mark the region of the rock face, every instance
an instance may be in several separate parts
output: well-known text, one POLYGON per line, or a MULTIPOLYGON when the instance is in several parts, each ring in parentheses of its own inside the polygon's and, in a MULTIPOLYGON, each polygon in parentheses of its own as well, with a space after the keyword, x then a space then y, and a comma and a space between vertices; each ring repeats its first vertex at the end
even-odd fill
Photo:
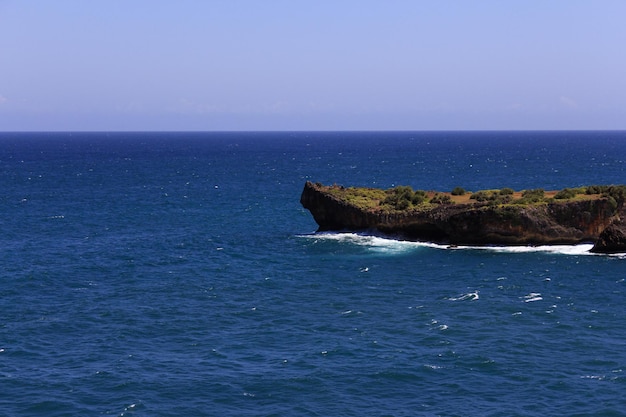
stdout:
MULTIPOLYGON (((493 205, 486 203, 450 204, 432 205, 429 209, 415 210, 364 209, 341 199, 329 191, 331 187, 307 182, 301 196, 301 205, 310 211, 319 227, 318 231, 367 231, 396 236, 404 239, 458 245, 516 245, 573 244, 598 241, 601 234, 618 217, 616 207, 606 198, 583 200, 559 201, 540 204, 515 204, 493 205)), ((613 234, 605 236, 608 244, 594 248, 598 252, 604 252, 618 247, 626 249, 626 225, 620 223, 621 227, 615 226, 613 234)))
POLYGON ((591 250, 591 252, 598 253, 626 253, 626 222, 622 219, 617 219, 603 230, 598 239, 591 250))

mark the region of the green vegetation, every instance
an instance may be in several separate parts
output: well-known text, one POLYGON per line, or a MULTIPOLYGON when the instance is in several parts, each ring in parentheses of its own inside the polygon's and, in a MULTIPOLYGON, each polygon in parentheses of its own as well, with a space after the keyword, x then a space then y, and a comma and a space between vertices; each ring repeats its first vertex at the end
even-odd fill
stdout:
POLYGON ((626 186, 622 185, 618 186, 611 186, 603 195, 607 196, 614 199, 620 206, 623 205, 626 200, 626 186))
POLYGON ((478 202, 487 202, 491 205, 496 205, 507 204, 514 200, 512 196, 514 192, 511 188, 505 188, 500 190, 484 190, 473 193, 470 197, 478 202))
POLYGON ((613 186, 601 185, 594 185, 586 187, 585 192, 585 193, 590 195, 593 194, 601 194, 608 191, 608 189, 613 186))
POLYGON ((421 190, 414 191, 410 186, 398 186, 388 190, 386 190, 387 197, 380 204, 396 210, 404 210, 421 205, 427 200, 426 192, 421 190))
POLYGON ((536 204, 540 203, 545 202, 545 192, 543 188, 534 189, 526 190, 522 191, 522 197, 519 199, 514 201, 515 204, 536 204))
POLYGON ((476 200, 478 202, 483 202, 487 201, 494 195, 494 191, 492 190, 481 190, 483 191, 474 192, 470 197, 470 199, 476 200))
POLYGON ((335 186, 327 187, 328 192, 339 199, 345 201, 350 204, 365 210, 377 208, 379 205, 379 201, 385 199, 387 195, 384 190, 374 188, 354 187, 345 188, 341 186, 333 185, 335 186))
MULTIPOLYGON (((557 192, 546 193, 543 188, 525 190, 517 192, 510 188, 476 191, 467 196, 468 191, 460 187, 455 187, 450 193, 436 192, 428 192, 421 190, 414 190, 409 186, 399 186, 385 190, 374 188, 354 187, 346 188, 342 186, 335 185, 325 188, 328 193, 345 202, 364 210, 421 210, 428 209, 435 205, 445 205, 457 203, 471 203, 471 200, 488 205, 506 205, 510 204, 523 205, 545 204, 551 201, 561 201, 575 199, 607 198, 615 208, 626 205, 626 185, 596 185, 574 188, 565 188, 557 192)), ((316 185, 322 187, 321 183, 316 185)))
POLYGON ((614 208, 621 206, 623 206, 626 201, 626 185, 595 185, 586 187, 585 194, 600 194, 609 200, 614 208))
POLYGON ((453 204, 450 195, 439 193, 437 193, 431 198, 430 203, 433 204, 453 204))
POLYGON ((585 187, 585 194, 600 194, 606 196, 612 197, 618 202, 623 204, 626 199, 626 185, 596 185, 592 186, 585 187))
POLYGON ((416 190, 418 191, 415 191, 412 197, 411 202, 415 205, 419 205, 425 202, 427 197, 427 195, 425 191, 421 190, 416 190))
POLYGON ((578 193, 574 190, 569 188, 565 188, 555 194, 554 199, 568 199, 575 198, 577 194, 578 193))

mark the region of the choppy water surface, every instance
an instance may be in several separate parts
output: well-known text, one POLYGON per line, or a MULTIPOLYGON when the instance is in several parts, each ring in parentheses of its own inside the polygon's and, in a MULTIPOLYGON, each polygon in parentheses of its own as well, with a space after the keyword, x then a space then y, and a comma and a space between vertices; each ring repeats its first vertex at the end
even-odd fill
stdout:
POLYGON ((159 416, 201 415, 238 416, 280 415, 301 416, 467 416, 624 415, 626 380, 626 276, 623 256, 589 255, 588 245, 522 248, 455 248, 354 234, 316 234, 312 217, 298 205, 304 181, 386 187, 403 184, 419 189, 559 188, 595 184, 625 183, 626 136, 623 132, 343 133, 0 134, 0 158, 2 230, 0 237, 0 414, 60 416, 90 415, 159 416))

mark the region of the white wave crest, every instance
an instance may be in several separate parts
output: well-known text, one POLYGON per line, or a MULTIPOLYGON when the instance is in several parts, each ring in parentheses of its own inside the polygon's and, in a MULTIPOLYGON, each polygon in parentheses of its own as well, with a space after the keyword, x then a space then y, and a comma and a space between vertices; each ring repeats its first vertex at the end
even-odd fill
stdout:
MULTIPOLYGON (((322 232, 303 235, 299 235, 299 237, 321 241, 334 241, 364 247, 374 252, 393 254, 403 253, 415 250, 421 248, 429 248, 441 250, 470 250, 500 253, 509 253, 513 254, 522 253, 542 253, 580 256, 581 255, 599 255, 590 252, 593 244, 561 245, 519 246, 469 246, 445 245, 426 242, 418 242, 401 240, 365 234, 346 232, 322 232)), ((625 258, 626 254, 611 255, 625 258)))
POLYGON ((524 296, 524 302, 528 303, 529 302, 533 302, 543 300, 543 298, 540 293, 534 293, 534 292, 524 296))
MULTIPOLYGON (((392 254, 398 254, 413 250, 420 247, 429 246, 429 244, 399 240, 363 234, 353 233, 330 233, 325 232, 299 236, 318 241, 334 241, 353 245, 363 247, 373 252, 392 254)), ((362 272, 368 272, 367 268, 362 272)))
POLYGON ((557 254, 572 255, 593 255, 590 251, 594 244, 579 244, 577 245, 551 245, 529 246, 499 246, 479 248, 481 247, 475 247, 475 249, 482 249, 496 252, 517 253, 526 253, 541 252, 557 254))
POLYGON ((462 301, 467 300, 474 301, 479 299, 479 296, 478 291, 474 291, 476 292, 472 292, 465 294, 461 295, 457 297, 452 297, 448 298, 448 300, 453 301, 462 301))

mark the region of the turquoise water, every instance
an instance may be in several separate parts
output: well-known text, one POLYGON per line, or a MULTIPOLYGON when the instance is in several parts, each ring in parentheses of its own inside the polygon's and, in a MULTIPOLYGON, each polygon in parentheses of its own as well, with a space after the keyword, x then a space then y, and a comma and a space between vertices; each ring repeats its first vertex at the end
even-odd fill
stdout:
POLYGON ((594 184, 626 183, 626 132, 492 132, 300 133, 78 133, 0 134, 0 156, 2 232, 0 236, 0 416, 132 415, 137 416, 465 416, 626 415, 624 391, 626 387, 626 275, 623 256, 588 255, 588 247, 455 249, 354 234, 317 234, 312 216, 298 204, 305 180, 363 186, 410 185, 417 189, 560 188, 594 184))

